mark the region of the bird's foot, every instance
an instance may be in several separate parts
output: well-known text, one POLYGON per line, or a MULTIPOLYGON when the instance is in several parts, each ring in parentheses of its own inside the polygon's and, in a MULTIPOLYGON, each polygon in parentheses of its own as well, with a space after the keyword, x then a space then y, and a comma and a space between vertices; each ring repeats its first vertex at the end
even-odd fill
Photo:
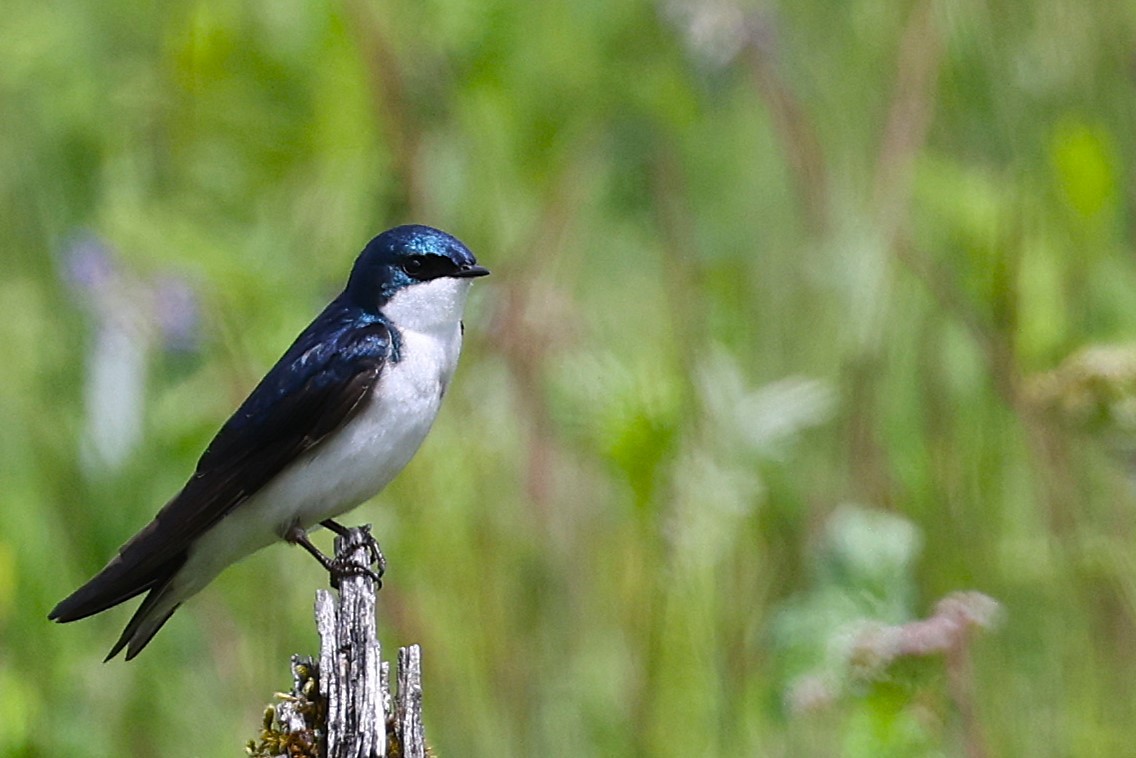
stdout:
POLYGON ((329 519, 321 523, 345 540, 362 537, 361 541, 356 544, 337 545, 339 551, 335 557, 329 557, 317 548, 310 540, 305 530, 298 526, 293 526, 284 536, 287 542, 301 546, 321 564, 329 574, 330 584, 333 589, 340 590, 340 579, 349 576, 369 576, 376 584, 376 589, 381 589, 382 583, 381 578, 385 570, 386 562, 377 541, 370 533, 370 526, 365 526, 355 529, 348 529, 329 519), (369 565, 361 565, 354 557, 355 551, 361 547, 366 547, 371 565, 377 565, 378 571, 371 569, 369 565))
POLYGON ((340 582, 343 578, 351 576, 366 576, 376 583, 376 591, 382 587, 381 573, 374 570, 369 567, 361 566, 354 562, 347 556, 338 556, 331 560, 331 565, 327 567, 329 574, 329 585, 336 590, 340 590, 340 582))
MULTIPOLYGON (((358 532, 369 554, 370 564, 376 567, 377 571, 373 572, 375 580, 381 584, 381 577, 385 574, 387 563, 378 540, 372 535, 370 524, 358 526, 354 531, 358 532)), ((332 519, 326 519, 320 524, 340 537, 347 538, 353 530, 345 527, 332 519)))

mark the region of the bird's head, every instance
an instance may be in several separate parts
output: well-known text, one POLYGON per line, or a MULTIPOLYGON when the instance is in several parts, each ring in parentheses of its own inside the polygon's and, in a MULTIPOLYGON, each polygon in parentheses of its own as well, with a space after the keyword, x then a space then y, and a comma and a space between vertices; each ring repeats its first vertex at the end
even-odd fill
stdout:
POLYGON ((464 244, 452 236, 434 228, 418 225, 406 225, 390 229, 373 238, 358 257, 352 270, 345 293, 354 303, 368 310, 380 309, 397 325, 416 330, 459 321, 471 280, 489 273, 487 269, 478 265, 474 256, 464 244))

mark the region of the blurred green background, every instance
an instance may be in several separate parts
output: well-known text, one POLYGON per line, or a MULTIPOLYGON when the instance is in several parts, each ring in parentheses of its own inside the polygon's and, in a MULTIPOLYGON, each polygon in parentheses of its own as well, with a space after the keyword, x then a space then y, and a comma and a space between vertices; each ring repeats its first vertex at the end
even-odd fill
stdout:
POLYGON ((100 662, 131 612, 127 607, 63 628, 45 621, 51 606, 94 572, 179 487, 217 427, 344 280, 354 256, 371 235, 400 222, 430 223, 460 236, 495 274, 473 288, 462 367, 433 433, 402 477, 348 520, 374 522, 391 565, 379 608, 384 644, 424 646, 427 734, 441 755, 972 755, 1092 756, 1132 754, 1136 671, 1136 515, 1130 477, 1136 428, 1136 264, 1132 249, 1136 128, 1136 10, 1131 3, 1073 0, 527 2, 523 0, 79 2, 6 0, 0 26, 0 610, 0 753, 6 756, 241 755, 274 691, 288 688, 288 655, 317 650, 310 607, 324 572, 298 550, 275 546, 233 568, 179 612, 136 662, 100 662), (863 638, 934 613, 938 599, 962 589, 985 592, 1002 610, 944 654, 887 656, 863 638))

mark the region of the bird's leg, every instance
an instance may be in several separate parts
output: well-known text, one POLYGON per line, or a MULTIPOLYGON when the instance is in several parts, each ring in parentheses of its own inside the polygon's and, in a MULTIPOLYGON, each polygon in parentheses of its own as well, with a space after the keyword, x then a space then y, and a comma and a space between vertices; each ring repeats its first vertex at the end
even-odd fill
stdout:
POLYGON ((306 531, 297 525, 294 525, 288 530, 284 537, 285 541, 298 545, 303 548, 317 560, 327 571, 334 572, 334 560, 328 557, 313 544, 308 537, 306 531))
MULTIPOLYGON (((285 539, 288 543, 299 545, 312 555, 329 573, 331 586, 335 589, 339 590, 339 579, 344 576, 365 574, 373 579, 381 589, 381 574, 369 569, 346 561, 339 557, 329 558, 310 541, 305 530, 298 525, 294 525, 285 533, 285 539)), ((372 549, 368 542, 368 550, 372 549)), ((369 542, 374 542, 373 536, 369 542)))
MULTIPOLYGON (((371 560, 371 564, 377 566, 377 576, 382 577, 385 573, 387 563, 378 541, 371 533, 369 524, 359 527, 366 533, 366 544, 371 560)), ((349 529, 330 518, 323 520, 320 524, 339 536, 346 536, 349 529)))

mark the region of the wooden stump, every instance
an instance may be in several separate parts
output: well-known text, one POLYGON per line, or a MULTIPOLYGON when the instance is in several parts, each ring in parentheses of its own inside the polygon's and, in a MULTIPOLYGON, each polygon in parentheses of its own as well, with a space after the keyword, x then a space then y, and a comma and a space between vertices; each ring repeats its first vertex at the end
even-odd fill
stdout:
POLYGON ((368 526, 353 528, 335 540, 336 560, 357 569, 339 579, 338 602, 331 591, 317 590, 314 613, 321 642, 318 663, 307 657, 292 656, 293 692, 278 696, 282 702, 267 709, 260 741, 249 742, 248 754, 262 758, 285 756, 289 758, 425 758, 427 754, 422 717, 421 653, 418 645, 398 649, 397 693, 390 693, 388 664, 382 662, 375 612, 376 581, 370 573, 372 538, 368 526))

